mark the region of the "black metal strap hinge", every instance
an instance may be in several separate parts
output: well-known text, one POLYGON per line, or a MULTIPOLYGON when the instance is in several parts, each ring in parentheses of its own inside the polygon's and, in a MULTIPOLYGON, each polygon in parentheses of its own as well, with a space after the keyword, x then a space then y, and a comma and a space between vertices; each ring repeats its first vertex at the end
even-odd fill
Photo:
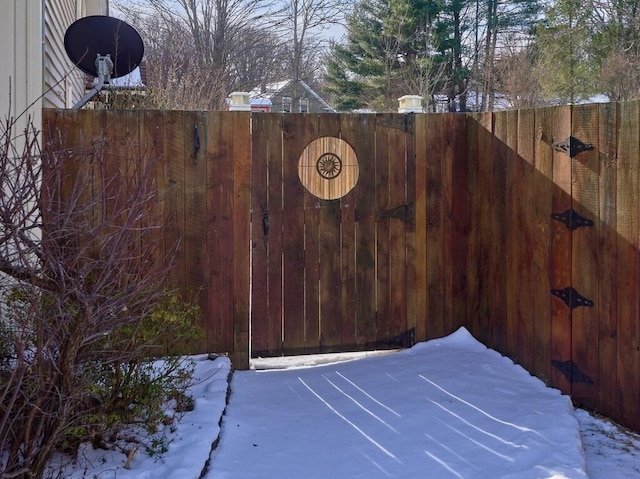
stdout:
POLYGON ((415 220, 415 206, 413 202, 411 202, 386 210, 382 211, 377 214, 378 218, 394 218, 399 219, 407 223, 414 224, 415 220))
POLYGON ((593 307, 594 305, 593 301, 580 295, 573 287, 567 287, 560 290, 555 289, 551 290, 551 293, 565 302, 569 308, 574 309, 581 306, 584 307, 593 307))
POLYGON ((581 371, 573 361, 567 361, 551 360, 552 366, 559 370, 568 381, 573 384, 579 383, 588 384, 593 384, 593 380, 588 376, 581 371))
POLYGON ((551 218, 560 222, 566 225, 569 230, 574 230, 580 227, 591 227, 594 225, 593 221, 584 217, 580 215, 573 209, 569 209, 561 213, 555 213, 551 215, 551 218))
POLYGON ((572 136, 570 136, 563 140, 552 143, 552 148, 557 151, 562 152, 566 154, 572 158, 585 151, 589 151, 595 148, 592 144, 582 142, 582 141, 572 136))

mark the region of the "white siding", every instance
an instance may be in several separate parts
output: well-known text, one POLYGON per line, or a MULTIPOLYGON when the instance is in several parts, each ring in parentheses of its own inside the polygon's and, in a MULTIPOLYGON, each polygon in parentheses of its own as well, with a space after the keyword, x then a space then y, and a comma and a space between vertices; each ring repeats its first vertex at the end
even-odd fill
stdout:
POLYGON ((41 1, 9 0, 1 0, 0 5, 0 40, 4 46, 0 51, 0 118, 4 119, 10 115, 14 117, 27 110, 38 126, 40 122, 40 112, 41 104, 38 100, 42 93, 42 30, 43 18, 41 1))
MULTIPOLYGON (((26 110, 38 128, 42 119, 40 112, 43 107, 70 107, 84 95, 84 78, 82 73, 73 66, 66 56, 63 43, 64 33, 69 25, 77 19, 87 15, 108 14, 108 0, 0 0, 0 40, 3 46, 0 50, 0 121, 10 115, 16 117, 26 110)), ((27 120, 25 114, 21 120, 27 120)))
POLYGON ((108 0, 44 0, 44 87, 45 95, 43 107, 70 108, 84 95, 85 90, 84 75, 72 63, 67 57, 64 47, 64 35, 67 28, 77 19, 90 15, 108 15, 108 0))

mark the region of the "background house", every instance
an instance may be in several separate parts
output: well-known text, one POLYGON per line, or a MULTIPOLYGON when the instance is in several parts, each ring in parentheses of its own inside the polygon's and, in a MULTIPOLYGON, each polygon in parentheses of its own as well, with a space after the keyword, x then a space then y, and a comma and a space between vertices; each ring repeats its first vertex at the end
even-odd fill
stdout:
POLYGON ((271 107, 270 111, 275 112, 325 113, 335 111, 324 99, 307 84, 303 81, 285 80, 280 82, 265 84, 260 85, 250 92, 250 96, 252 105, 261 100, 271 100, 271 107))
MULTIPOLYGON (((73 106, 83 95, 85 90, 84 74, 73 65, 66 55, 63 42, 65 31, 76 19, 91 15, 108 15, 108 0, 3 0, 0 4, 0 38, 4 46, 0 51, 0 118, 4 119, 9 115, 16 116, 27 110, 36 126, 41 125, 41 108, 67 108, 73 106)), ((26 122, 26 114, 20 120, 26 122)))

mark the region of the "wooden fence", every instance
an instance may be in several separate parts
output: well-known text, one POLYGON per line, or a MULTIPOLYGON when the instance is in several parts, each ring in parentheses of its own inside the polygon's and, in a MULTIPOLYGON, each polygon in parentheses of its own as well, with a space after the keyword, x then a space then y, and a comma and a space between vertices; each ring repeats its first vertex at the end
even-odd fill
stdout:
POLYGON ((539 378, 569 394, 577 401, 640 431, 640 307, 638 287, 640 276, 640 114, 637 102, 474 114, 408 115, 327 115, 169 112, 44 111, 45 138, 63 134, 70 150, 101 140, 122 161, 145 154, 162 157, 157 179, 162 193, 159 204, 169 220, 165 229, 167 241, 182 240, 173 282, 183 290, 199 289, 206 339, 194 349, 231 352, 236 368, 248 367, 249 352, 272 355, 405 345, 448 334, 463 325, 484 344, 506 354, 539 378), (358 168, 355 186, 338 199, 322 200, 305 189, 301 165, 310 145, 325 137, 351 145, 358 168))

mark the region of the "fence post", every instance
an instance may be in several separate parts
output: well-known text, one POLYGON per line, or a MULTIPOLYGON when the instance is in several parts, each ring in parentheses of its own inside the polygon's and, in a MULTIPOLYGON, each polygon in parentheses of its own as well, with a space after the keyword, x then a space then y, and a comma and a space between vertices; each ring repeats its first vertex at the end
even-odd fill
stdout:
POLYGON ((398 113, 423 113, 422 96, 418 95, 406 95, 399 98, 398 99, 399 104, 398 113))
POLYGON ((250 97, 250 93, 246 92, 232 92, 229 96, 229 111, 251 111, 250 97))

